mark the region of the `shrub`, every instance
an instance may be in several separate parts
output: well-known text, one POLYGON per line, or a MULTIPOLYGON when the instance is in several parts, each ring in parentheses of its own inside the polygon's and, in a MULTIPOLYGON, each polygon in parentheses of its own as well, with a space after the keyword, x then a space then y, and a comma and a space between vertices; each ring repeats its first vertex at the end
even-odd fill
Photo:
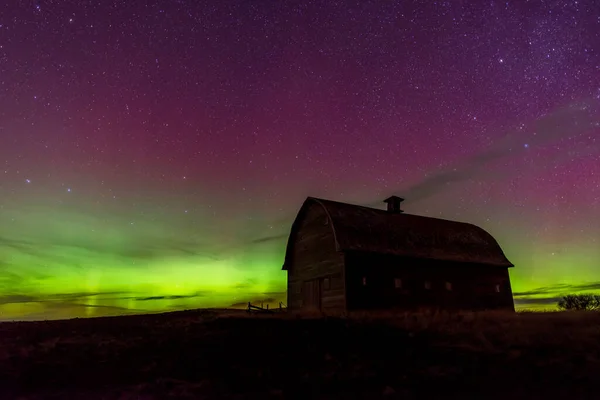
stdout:
POLYGON ((561 298, 558 303, 558 307, 563 310, 575 310, 579 311, 600 310, 600 295, 590 294, 580 294, 578 295, 567 295, 561 298))

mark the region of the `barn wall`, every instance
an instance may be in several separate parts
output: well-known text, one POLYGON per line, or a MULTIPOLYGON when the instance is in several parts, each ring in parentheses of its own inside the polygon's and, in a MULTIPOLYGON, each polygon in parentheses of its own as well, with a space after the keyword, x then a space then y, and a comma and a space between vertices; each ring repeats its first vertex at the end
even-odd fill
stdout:
POLYGON ((348 310, 397 308, 410 310, 424 308, 457 309, 477 310, 486 309, 505 309, 514 311, 512 292, 507 268, 464 264, 356 253, 347 253, 346 283, 348 310), (401 288, 396 288, 395 279, 400 279, 401 288), (430 290, 425 287, 425 281, 430 282, 430 290), (496 292, 496 285, 500 285, 500 293, 496 292), (452 287, 446 287, 447 281, 452 287), (363 286, 363 278, 367 280, 363 286))
POLYGON ((345 295, 343 269, 343 254, 336 251, 333 231, 323 208, 315 202, 307 208, 300 221, 299 227, 293 239, 290 262, 288 266, 288 306, 290 310, 303 310, 340 311, 345 309, 345 295))

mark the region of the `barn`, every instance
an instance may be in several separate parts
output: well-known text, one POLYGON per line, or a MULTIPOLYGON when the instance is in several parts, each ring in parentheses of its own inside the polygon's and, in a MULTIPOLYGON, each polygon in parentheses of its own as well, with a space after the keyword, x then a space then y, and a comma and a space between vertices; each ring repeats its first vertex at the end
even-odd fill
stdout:
POLYGON ((291 228, 282 269, 287 271, 287 306, 290 311, 308 311, 337 312, 398 309, 403 310, 428 309, 468 310, 501 309, 515 311, 508 269, 512 267, 496 240, 482 228, 471 224, 404 213, 400 206, 403 198, 392 196, 384 200, 387 204, 387 210, 378 209, 311 197, 304 201, 291 228))

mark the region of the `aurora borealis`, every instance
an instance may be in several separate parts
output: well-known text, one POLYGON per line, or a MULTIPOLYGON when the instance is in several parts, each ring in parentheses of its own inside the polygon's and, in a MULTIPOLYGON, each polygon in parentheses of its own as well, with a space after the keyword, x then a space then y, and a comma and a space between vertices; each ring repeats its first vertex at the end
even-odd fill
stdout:
POLYGON ((285 273, 281 271, 286 235, 305 196, 372 205, 392 194, 405 197, 405 212, 476 223, 494 235, 515 267, 510 273, 517 307, 553 307, 559 294, 600 289, 600 8, 595 0, 567 1, 462 2, 444 1, 336 2, 124 1, 101 2, 11 1, 0 7, 0 319, 43 319, 224 306, 251 301, 278 302, 285 299, 285 273))

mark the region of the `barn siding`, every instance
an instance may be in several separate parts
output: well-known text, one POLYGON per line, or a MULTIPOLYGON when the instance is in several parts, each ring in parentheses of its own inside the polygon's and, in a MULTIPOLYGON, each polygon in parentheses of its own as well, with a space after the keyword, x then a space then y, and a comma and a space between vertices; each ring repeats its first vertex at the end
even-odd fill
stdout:
POLYGON ((343 263, 344 259, 343 254, 336 251, 333 231, 324 209, 319 205, 314 203, 306 209, 292 238, 291 257, 288 267, 288 306, 290 310, 308 310, 311 295, 302 292, 315 290, 319 292, 319 304, 314 306, 320 311, 336 311, 343 310, 345 306, 343 263), (330 283, 327 287, 327 278, 330 283))
POLYGON ((349 252, 346 256, 346 285, 348 310, 391 308, 409 309, 430 308, 453 309, 500 309, 515 310, 507 268, 482 265, 462 264, 431 260, 427 260, 349 252), (399 278, 402 284, 401 288, 395 288, 395 278, 399 278), (425 281, 430 281, 431 289, 425 289, 425 281), (500 292, 496 294, 495 285, 500 285, 500 292), (446 282, 451 283, 451 290, 447 290, 446 282), (366 285, 362 284, 362 277, 366 278, 366 285))

